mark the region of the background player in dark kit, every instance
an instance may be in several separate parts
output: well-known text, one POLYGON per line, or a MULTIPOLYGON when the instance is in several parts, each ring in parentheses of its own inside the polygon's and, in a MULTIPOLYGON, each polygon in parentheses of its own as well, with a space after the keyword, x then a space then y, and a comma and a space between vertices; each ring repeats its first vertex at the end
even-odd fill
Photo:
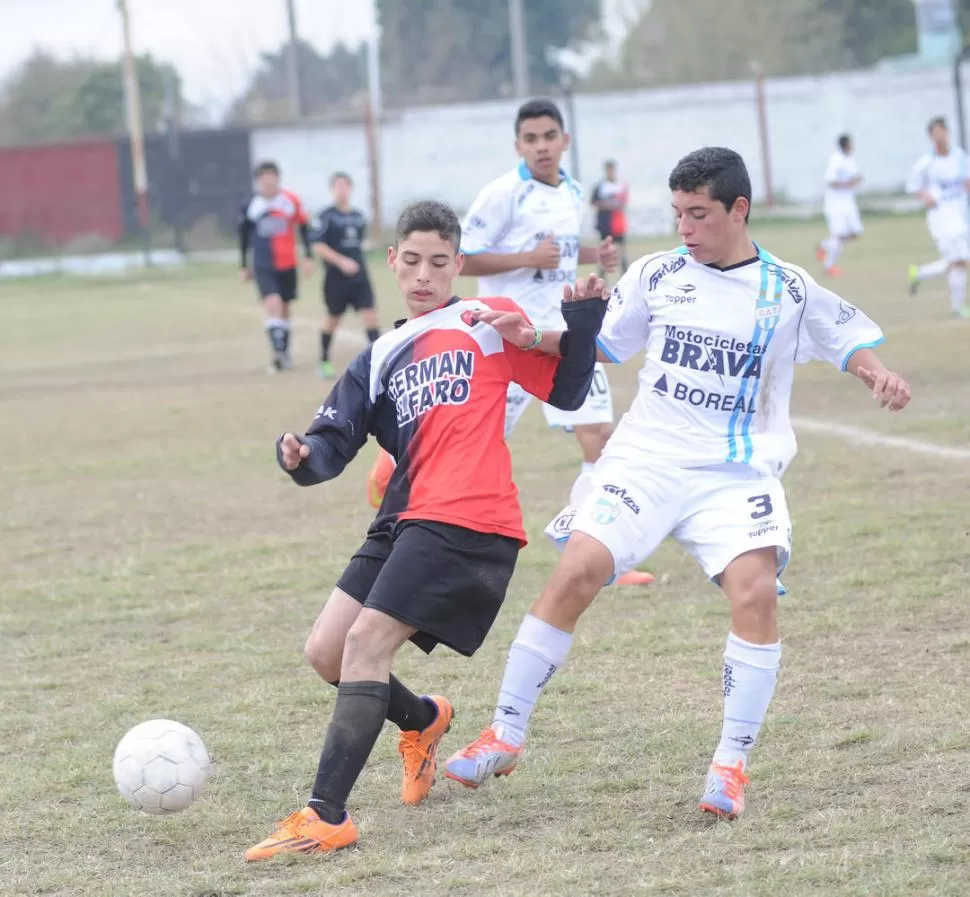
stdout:
POLYGON ((313 224, 312 240, 316 254, 324 261, 326 272, 323 288, 324 301, 327 313, 321 331, 321 352, 319 370, 321 377, 330 378, 335 375, 330 358, 331 343, 343 315, 349 307, 360 313, 369 342, 373 343, 380 335, 372 287, 367 271, 363 248, 367 227, 365 215, 351 204, 353 185, 349 175, 339 172, 331 177, 332 204, 323 210, 313 224))

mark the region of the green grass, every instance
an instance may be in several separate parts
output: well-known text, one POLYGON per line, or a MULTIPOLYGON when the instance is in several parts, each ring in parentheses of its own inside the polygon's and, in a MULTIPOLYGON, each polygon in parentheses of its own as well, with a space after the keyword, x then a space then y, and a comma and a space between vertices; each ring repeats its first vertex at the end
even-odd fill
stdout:
MULTIPOLYGON (((280 430, 306 426, 323 393, 313 374, 317 283, 297 306, 296 372, 267 379, 257 303, 229 268, 201 268, 121 280, 50 280, 0 285, 0 570, 0 894, 88 897, 369 894, 544 895, 966 895, 970 890, 970 732, 966 726, 970 656, 967 632, 970 476, 967 463, 805 434, 786 483, 795 529, 795 551, 782 612, 785 653, 779 688, 753 762, 748 814, 736 824, 713 823, 695 811, 702 778, 720 727, 720 657, 727 624, 726 603, 677 546, 667 542, 650 562, 660 581, 649 590, 606 590, 581 624, 572 657, 543 698, 520 772, 471 794, 443 779, 420 809, 402 807, 394 732, 386 731, 351 801, 362 847, 336 856, 245 866, 241 852, 304 801, 334 697, 301 659, 305 633, 370 520, 362 486, 373 445, 332 485, 299 491, 274 467, 273 442, 280 430), (131 725, 159 715, 178 719, 200 731, 215 761, 205 796, 182 815, 143 817, 123 803, 110 778, 113 747, 131 725)), ((949 319, 943 284, 929 284, 915 301, 904 291, 904 263, 933 255, 919 220, 879 218, 845 255, 840 292, 863 305, 888 331, 883 357, 913 380, 915 398, 905 415, 880 414, 860 385, 821 365, 800 368, 793 412, 953 446, 970 446, 969 326, 949 319)), ((475 659, 404 649, 397 672, 415 688, 451 695, 459 715, 442 748, 447 755, 488 723, 509 640, 555 562, 540 530, 564 499, 579 462, 573 440, 548 431, 534 410, 512 439, 516 470, 531 536, 497 626, 475 659)), ((772 253, 813 268, 814 224, 755 229, 772 253)), ((618 412, 635 394, 636 365, 611 371, 618 412)), ((399 307, 386 271, 377 266, 378 292, 387 322, 399 307)))

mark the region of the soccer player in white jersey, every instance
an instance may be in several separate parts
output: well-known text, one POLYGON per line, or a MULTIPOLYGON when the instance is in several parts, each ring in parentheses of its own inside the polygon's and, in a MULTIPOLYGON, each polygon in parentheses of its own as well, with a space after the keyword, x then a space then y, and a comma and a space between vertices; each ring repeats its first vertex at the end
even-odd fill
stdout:
POLYGON ((931 236, 936 244, 940 258, 936 261, 920 265, 909 265, 910 292, 915 295, 921 281, 946 274, 950 291, 951 307, 954 313, 964 318, 970 318, 970 308, 966 302, 967 263, 970 258, 970 223, 968 219, 968 192, 970 188, 970 160, 964 150, 952 146, 945 118, 937 117, 930 121, 928 129, 934 150, 922 156, 915 165, 907 185, 908 192, 915 194, 926 208, 926 221, 931 236))
POLYGON ((601 358, 620 364, 645 350, 638 394, 594 467, 595 488, 578 509, 567 508, 546 530, 564 552, 547 586, 526 617, 510 650, 493 722, 474 743, 448 759, 447 776, 475 788, 490 776, 511 774, 521 757, 529 718, 541 692, 568 655, 579 618, 608 580, 647 558, 667 535, 674 535, 729 598, 731 620, 723 671, 724 723, 699 807, 732 819, 743 811, 748 759, 773 694, 781 655, 777 618, 777 578, 790 558, 791 524, 780 478, 797 450, 788 410, 795 363, 821 358, 860 380, 883 406, 898 412, 910 401, 909 385, 884 367, 871 348, 884 340, 880 329, 859 309, 816 283, 803 269, 780 261, 752 242, 747 225, 751 196, 750 179, 740 155, 726 148, 701 148, 680 160, 668 180, 684 247, 639 259, 616 285, 599 339, 601 358))
POLYGON ((827 166, 825 176, 824 212, 830 236, 821 242, 818 254, 819 260, 823 261, 824 273, 830 276, 836 276, 841 272, 835 267, 844 243, 862 235, 863 227, 856 199, 856 191, 862 179, 853 155, 853 145, 850 135, 844 134, 837 139, 838 149, 832 153, 827 166))
MULTIPOLYGON (((576 282, 578 264, 599 263, 607 272, 614 269, 620 253, 609 236, 596 247, 581 246, 580 231, 585 208, 583 188, 561 169, 561 159, 569 144, 562 115, 555 103, 546 99, 534 99, 519 107, 515 122, 515 148, 522 160, 516 168, 485 186, 472 204, 462 225, 462 250, 465 257, 464 274, 479 277, 478 296, 509 297, 521 306, 539 331, 563 330, 561 304, 563 284, 576 282)), ((577 411, 568 413, 544 403, 543 410, 548 425, 574 431, 583 455, 580 473, 571 490, 570 501, 577 505, 591 488, 591 472, 613 430, 613 408, 609 383, 603 365, 598 363, 588 401, 577 411)), ((506 408, 506 436, 510 435, 533 398, 516 384, 510 384, 506 408)), ((369 489, 373 501, 384 492, 377 480, 387 476, 394 462, 382 457, 372 470, 369 489)), ((621 585, 643 585, 654 581, 649 573, 630 569, 616 582, 621 585)))

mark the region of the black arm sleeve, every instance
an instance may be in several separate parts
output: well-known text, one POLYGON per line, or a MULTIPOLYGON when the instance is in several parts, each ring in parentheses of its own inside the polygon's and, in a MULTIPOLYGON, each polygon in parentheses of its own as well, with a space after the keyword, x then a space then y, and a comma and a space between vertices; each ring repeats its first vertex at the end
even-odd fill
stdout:
MULTIPOLYGON (((318 411, 306 434, 298 439, 311 448, 310 454, 295 470, 286 471, 299 486, 310 486, 336 478, 364 445, 372 427, 374 411, 369 395, 370 347, 358 356, 337 383, 318 411)), ((281 436, 276 445, 278 463, 282 468, 281 436)))
POLYGON ((247 268, 247 255, 249 246, 250 230, 251 223, 248 217, 247 208, 244 206, 240 213, 238 228, 241 268, 247 268))
POLYGON ((599 298, 591 298, 562 304, 562 311, 568 328, 559 341, 561 358, 553 379, 553 386, 547 401, 555 407, 570 411, 579 409, 586 400, 592 382, 597 356, 596 338, 599 333, 608 303, 599 298))
POLYGON ((308 223, 301 223, 299 227, 301 238, 305 253, 306 259, 312 259, 313 255, 310 238, 310 229, 308 223))

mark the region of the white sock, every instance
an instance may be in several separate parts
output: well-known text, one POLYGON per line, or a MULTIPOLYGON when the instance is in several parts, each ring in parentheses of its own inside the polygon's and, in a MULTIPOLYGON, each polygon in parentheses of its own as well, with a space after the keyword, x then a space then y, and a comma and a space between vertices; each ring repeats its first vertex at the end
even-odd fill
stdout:
POLYGON ((724 656, 723 688, 724 694, 724 719, 721 738, 713 758, 716 764, 732 766, 741 761, 746 767, 748 755, 755 743, 774 691, 781 657, 781 644, 757 645, 739 638, 733 633, 729 633, 724 656))
POLYGON ((949 271, 947 277, 950 290, 950 300, 953 311, 958 312, 962 309, 966 301, 967 272, 965 268, 961 267, 952 267, 949 271))
POLYGON ((824 263, 824 268, 827 270, 834 266, 841 252, 842 246, 842 242, 837 236, 830 236, 827 240, 823 241, 822 245, 826 252, 824 263))
POLYGON ((558 629, 531 614, 527 614, 510 649, 492 725, 501 740, 518 747, 524 743, 530 715, 543 689, 554 673, 566 661, 572 642, 572 634, 558 629))
POLYGON ((589 495, 593 488, 592 472, 596 463, 587 462, 583 462, 581 466, 581 471, 574 483, 571 489, 569 497, 569 503, 572 507, 577 508, 581 505, 584 499, 589 495))
POLYGON ((923 280, 943 276, 947 271, 949 266, 946 261, 941 259, 934 262, 924 264, 919 266, 917 274, 917 280, 923 280))

